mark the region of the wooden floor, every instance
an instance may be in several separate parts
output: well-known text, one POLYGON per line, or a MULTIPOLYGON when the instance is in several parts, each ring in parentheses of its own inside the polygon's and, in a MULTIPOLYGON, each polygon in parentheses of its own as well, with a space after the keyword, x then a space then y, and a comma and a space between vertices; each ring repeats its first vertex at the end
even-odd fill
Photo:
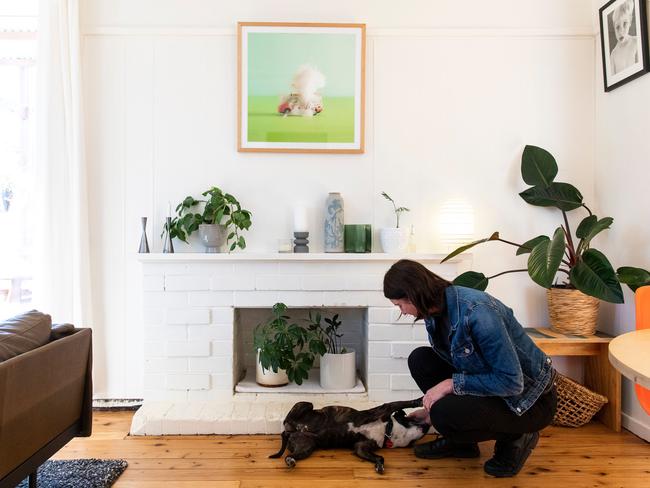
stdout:
POLYGON ((195 436, 127 437, 132 412, 95 412, 93 437, 74 439, 57 454, 56 459, 89 458, 124 458, 130 464, 114 486, 118 488, 135 487, 141 488, 164 487, 290 488, 299 487, 317 488, 334 487, 338 488, 472 487, 566 487, 578 488, 595 486, 650 487, 650 444, 627 432, 616 434, 596 422, 579 429, 552 427, 543 431, 539 444, 518 476, 510 479, 493 479, 483 472, 482 465, 491 455, 493 443, 481 443, 481 459, 447 459, 432 461, 416 459, 410 448, 381 451, 386 463, 385 475, 376 475, 371 464, 360 460, 347 450, 318 451, 307 460, 300 461, 295 469, 289 471, 282 460, 268 458, 280 445, 279 436, 195 436))

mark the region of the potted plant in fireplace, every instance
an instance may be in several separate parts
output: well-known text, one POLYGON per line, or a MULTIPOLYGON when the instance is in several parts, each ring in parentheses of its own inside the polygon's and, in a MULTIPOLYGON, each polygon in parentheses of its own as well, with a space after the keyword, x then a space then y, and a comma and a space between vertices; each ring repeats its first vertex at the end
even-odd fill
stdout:
POLYGON ((609 228, 614 220, 610 217, 597 218, 584 203, 581 193, 572 184, 554 181, 558 168, 554 157, 544 149, 529 145, 524 148, 521 163, 521 172, 524 182, 532 186, 519 194, 524 201, 534 206, 553 207, 561 212, 563 222, 555 230, 552 236, 539 235, 520 244, 501 238, 498 231, 489 236, 460 247, 444 258, 443 262, 479 244, 492 241, 499 241, 516 247, 516 255, 529 254, 526 268, 509 270, 487 277, 482 273, 471 271, 461 274, 454 280, 454 284, 485 290, 490 279, 512 272, 527 272, 533 281, 546 289, 551 327, 559 332, 590 335, 595 332, 599 300, 615 303, 623 303, 623 294, 620 283, 626 283, 633 291, 638 287, 650 283, 650 273, 642 268, 624 267, 614 269, 604 254, 591 246, 592 240, 601 232, 609 228), (570 227, 567 212, 582 208, 587 214, 581 221, 573 234, 570 227))
POLYGON ((299 385, 306 379, 315 359, 315 352, 309 348, 319 348, 317 342, 313 341, 314 337, 311 331, 291 321, 290 317, 286 315, 287 307, 282 303, 276 303, 272 309, 272 314, 267 320, 257 325, 253 334, 253 345, 257 352, 256 371, 256 382, 263 386, 283 386, 292 381, 299 385))
POLYGON ((338 314, 328 317, 322 318, 321 313, 309 311, 309 329, 314 336, 312 349, 316 351, 321 355, 320 362, 320 384, 322 388, 329 390, 348 390, 354 387, 357 381, 356 368, 356 355, 354 350, 348 350, 342 346, 341 341, 343 334, 339 332, 339 328, 342 324, 338 314), (324 319, 325 325, 321 324, 324 319))
POLYGON ((396 227, 382 228, 380 230, 380 241, 383 252, 388 253, 394 253, 405 252, 408 244, 408 234, 405 228, 400 228, 400 216, 402 213, 410 211, 409 208, 403 207, 398 207, 394 200, 385 191, 380 194, 392 204, 396 220, 396 227))
POLYGON ((187 243, 188 236, 198 230, 201 242, 206 246, 206 252, 211 253, 220 252, 222 245, 226 243, 229 251, 233 251, 237 247, 243 250, 246 246, 245 237, 239 233, 251 227, 251 212, 242 208, 239 202, 233 195, 224 192, 219 188, 213 186, 201 194, 207 199, 197 199, 188 195, 176 208, 177 215, 172 219, 169 231, 172 238, 176 237, 187 243), (202 213, 195 211, 203 205, 202 213))

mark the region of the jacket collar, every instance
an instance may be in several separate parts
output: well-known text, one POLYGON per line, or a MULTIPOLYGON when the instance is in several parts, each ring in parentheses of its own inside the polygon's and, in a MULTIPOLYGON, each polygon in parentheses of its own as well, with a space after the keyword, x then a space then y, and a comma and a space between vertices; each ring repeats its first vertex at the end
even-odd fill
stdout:
POLYGON ((453 286, 448 286, 445 290, 447 308, 447 312, 449 320, 450 328, 450 332, 455 330, 459 324, 460 318, 460 302, 458 294, 458 287, 451 285, 453 286))

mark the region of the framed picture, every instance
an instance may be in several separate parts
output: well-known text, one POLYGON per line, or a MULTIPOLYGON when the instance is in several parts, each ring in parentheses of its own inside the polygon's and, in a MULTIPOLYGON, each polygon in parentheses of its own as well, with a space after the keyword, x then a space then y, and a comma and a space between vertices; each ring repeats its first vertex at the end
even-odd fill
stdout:
POLYGON ((238 150, 244 152, 364 153, 365 73, 365 24, 239 22, 238 28, 238 150))
POLYGON ((648 72, 648 48, 645 0, 612 0, 599 9, 604 88, 606 92, 614 89, 648 72))

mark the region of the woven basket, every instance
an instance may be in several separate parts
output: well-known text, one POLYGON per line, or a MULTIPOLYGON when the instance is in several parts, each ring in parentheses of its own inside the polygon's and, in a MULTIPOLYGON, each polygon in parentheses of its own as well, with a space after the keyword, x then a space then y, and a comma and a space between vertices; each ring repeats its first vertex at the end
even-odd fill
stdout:
POLYGON ((594 392, 574 381, 560 374, 556 374, 557 403, 557 410, 553 422, 556 425, 571 427, 579 427, 589 422, 608 400, 606 397, 594 392))
POLYGON ((600 301, 596 298, 584 294, 576 289, 552 288, 547 290, 547 296, 549 315, 551 325, 551 329, 563 334, 582 335, 593 335, 596 331, 598 309, 600 301))

